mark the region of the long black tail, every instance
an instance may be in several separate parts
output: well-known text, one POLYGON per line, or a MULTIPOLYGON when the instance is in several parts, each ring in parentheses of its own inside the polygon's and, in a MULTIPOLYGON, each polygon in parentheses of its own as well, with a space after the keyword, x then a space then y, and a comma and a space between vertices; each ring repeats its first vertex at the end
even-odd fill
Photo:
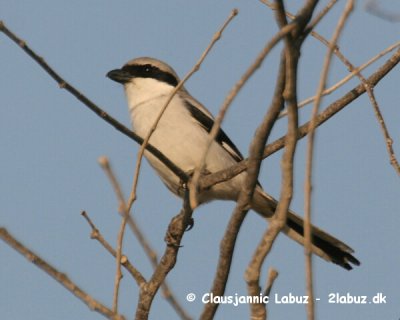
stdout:
MULTIPOLYGON (((330 261, 348 270, 352 269, 352 264, 358 266, 360 265, 359 260, 353 256, 354 250, 341 241, 315 226, 312 226, 312 249, 314 253, 328 261, 330 261)), ((258 213, 267 218, 271 218, 275 212, 277 201, 272 197, 264 192, 261 188, 257 188, 253 196, 252 207, 258 213)), ((304 220, 293 212, 289 210, 286 226, 284 230, 285 234, 300 244, 304 245, 304 220)))
MULTIPOLYGON (((324 253, 320 256, 348 270, 352 269, 352 264, 359 266, 361 262, 351 254, 355 252, 354 250, 339 240, 320 229, 312 225, 312 245, 324 253)), ((302 218, 289 211, 289 213, 285 233, 292 238, 293 230, 296 234, 300 241, 296 240, 302 244, 304 243, 304 222, 302 218)))

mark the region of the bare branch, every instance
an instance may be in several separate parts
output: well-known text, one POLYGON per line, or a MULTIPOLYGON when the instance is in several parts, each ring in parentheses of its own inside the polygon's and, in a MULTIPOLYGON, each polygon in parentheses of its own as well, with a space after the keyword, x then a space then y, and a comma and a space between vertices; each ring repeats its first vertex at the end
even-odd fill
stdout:
POLYGON ((118 200, 119 206, 118 210, 122 217, 121 225, 118 234, 116 254, 116 270, 114 284, 113 307, 113 311, 116 313, 118 309, 118 304, 119 290, 120 282, 122 278, 121 265, 122 251, 123 241, 125 229, 129 216, 129 212, 127 208, 123 194, 120 185, 117 180, 115 175, 112 170, 108 158, 104 156, 101 156, 98 161, 100 165, 106 174, 110 181, 113 187, 115 193, 118 200))
MULTIPOLYGON (((285 87, 282 93, 287 103, 288 115, 288 132, 285 141, 285 150, 282 157, 282 183, 280 197, 275 214, 271 221, 248 266, 245 277, 248 284, 249 295, 258 295, 261 291, 259 284, 261 269, 262 265, 272 246, 277 236, 284 227, 286 223, 287 214, 292 196, 293 188, 293 164, 294 154, 298 138, 297 93, 297 69, 300 47, 304 40, 303 29, 308 22, 315 7, 315 2, 309 0, 294 21, 300 21, 296 33, 288 34, 285 39, 286 76, 285 87)), ((266 306, 260 303, 251 306, 252 319, 266 319, 266 306)), ((282 1, 276 1, 275 9, 277 10, 277 20, 281 27, 287 23, 285 16, 285 12, 282 1)), ((262 150, 260 150, 260 160, 261 158, 262 150)))
POLYGON ((182 238, 184 233, 188 226, 191 219, 192 212, 188 200, 188 192, 186 188, 182 209, 180 213, 172 219, 168 227, 165 239, 167 244, 165 251, 150 280, 144 285, 140 289, 138 305, 136 311, 136 319, 148 319, 149 314, 152 302, 159 288, 164 281, 166 277, 175 265, 182 238))
MULTIPOLYGON (((119 211, 123 217, 118 237, 117 250, 114 255, 116 257, 117 265, 117 269, 115 277, 113 304, 114 308, 117 306, 118 300, 119 285, 121 276, 120 264, 129 263, 128 259, 122 255, 122 244, 124 231, 126 223, 128 222, 132 230, 147 254, 155 270, 154 274, 156 273, 159 266, 157 255, 151 247, 133 218, 129 213, 128 209, 125 203, 124 197, 120 186, 114 174, 106 157, 101 157, 99 161, 110 180, 117 196, 119 203, 119 211)), ((180 317, 182 319, 191 319, 189 316, 174 296, 165 279, 156 285, 160 286, 161 284, 164 296, 180 317)), ((138 279, 136 274, 132 274, 136 279, 140 289, 147 286, 150 282, 140 281, 145 279, 144 278, 138 279)), ((156 294, 157 290, 155 290, 154 295, 156 294)))
MULTIPOLYGON (((342 54, 336 45, 334 51, 336 55, 343 63, 348 69, 351 75, 355 74, 363 85, 368 95, 374 110, 377 119, 386 142, 386 146, 390 161, 391 164, 394 168, 398 175, 400 175, 400 166, 395 155, 393 148, 393 140, 391 137, 384 120, 375 96, 373 86, 368 81, 361 73, 362 67, 357 68, 342 54)), ((380 53, 376 57, 380 56, 386 52, 392 50, 400 45, 398 42, 380 53)), ((322 37, 319 40, 328 46, 331 44, 322 37)))
MULTIPOLYGON (((385 54, 400 46, 399 41, 381 52, 380 53, 358 68, 351 64, 340 51, 338 46, 334 44, 334 52, 339 59, 341 60, 351 73, 343 79, 330 88, 323 91, 322 95, 328 94, 335 90, 345 83, 354 76, 357 76, 363 84, 372 104, 375 114, 385 139, 387 151, 389 155, 390 163, 394 168, 398 175, 400 175, 400 166, 395 155, 393 148, 393 140, 390 135, 375 97, 373 89, 374 85, 370 85, 361 73, 362 70, 381 57, 385 54)), ((316 32, 312 32, 313 36, 327 46, 332 46, 333 44, 328 41, 316 32)), ((299 104, 299 108, 316 99, 316 96, 309 98, 299 104)), ((285 115, 285 112, 282 112, 280 117, 285 115)))
MULTIPOLYGON (((156 253, 137 224, 136 220, 131 215, 127 215, 127 223, 147 255, 151 263, 153 268, 156 269, 158 265, 158 259, 156 253)), ((181 319, 189 320, 191 318, 184 309, 178 301, 175 296, 172 292, 166 280, 165 279, 161 286, 164 298, 165 298, 177 313, 181 319)), ((121 263, 132 275, 140 288, 146 281, 140 273, 132 266, 127 258, 121 254, 121 263)), ((117 256, 116 250, 111 249, 110 251, 111 246, 106 244, 106 240, 101 240, 101 234, 95 233, 99 235, 99 239, 96 237, 105 248, 115 257, 117 256)), ((91 222, 87 219, 93 230, 97 230, 91 222)), ((113 181, 112 185, 118 182, 112 177, 109 178, 113 181)), ((117 192, 122 194, 119 185, 117 187, 117 192)), ((94 231, 92 231, 93 236, 94 231)))
MULTIPOLYGON (((262 265, 270 251, 274 242, 284 225, 277 220, 275 216, 270 222, 254 252, 251 260, 246 270, 245 274, 245 278, 247 285, 248 290, 248 294, 254 296, 258 296, 262 291, 259 283, 262 265)), ((259 319, 266 319, 266 306, 263 304, 250 305, 252 318, 259 319)))
MULTIPOLYGON (((150 244, 146 237, 141 230, 133 216, 129 215, 128 223, 132 231, 135 235, 145 252, 149 259, 152 265, 153 269, 156 269, 158 265, 158 259, 157 254, 150 244)), ((179 302, 172 291, 166 279, 165 278, 161 285, 162 292, 164 297, 181 319, 190 320, 191 318, 179 302)))
MULTIPOLYGON (((252 167, 249 166, 248 176, 243 189, 239 196, 235 210, 231 221, 238 222, 235 230, 229 225, 225 234, 224 241, 228 234, 231 240, 227 243, 221 242, 221 252, 219 264, 212 291, 216 295, 222 295, 224 291, 229 271, 232 254, 238 230, 248 210, 254 189, 256 180, 258 175, 261 158, 266 139, 282 105, 282 99, 283 85, 274 101, 276 109, 271 111, 262 126, 258 130, 251 149, 252 161, 252 167), (227 258, 222 256, 226 251, 224 245, 230 245, 227 258)), ((290 75, 289 84, 286 91, 288 104, 292 112, 290 117, 289 134, 290 138, 288 144, 289 152, 285 153, 284 160, 289 166, 292 161, 297 138, 296 130, 297 126, 297 115, 296 100, 296 88, 295 84, 296 78, 295 74, 297 66, 297 52, 294 50, 287 54, 287 58, 291 61, 290 68, 285 68, 290 75)), ((211 319, 214 315, 218 306, 213 304, 207 304, 204 309, 200 319, 211 319)), ((292 31, 299 28, 299 25, 294 25, 290 27, 283 26, 280 32, 284 31, 283 36, 290 37, 288 30, 292 31)), ((285 224, 285 216, 283 220, 277 220, 276 226, 277 234, 285 224)), ((253 66, 256 66, 262 62, 264 57, 260 54, 253 66)), ((250 77, 257 67, 244 74, 243 78, 246 82, 246 76, 250 77)), ((283 173, 286 180, 287 176, 285 172, 289 172, 289 178, 292 173, 290 169, 284 168, 283 173)), ((282 213, 286 214, 285 205, 279 209, 281 213, 277 218, 281 218, 282 213)), ((311 16, 309 11, 305 9, 302 13, 306 16, 311 16)), ((270 50, 267 44, 263 51, 266 55, 270 50)), ((292 193, 285 189, 282 193, 286 195, 292 193)), ((225 111, 222 107, 221 120, 225 111)), ((252 319, 257 312, 252 311, 252 319)), ((227 100, 229 105, 230 96, 228 94, 227 100)), ((291 42, 287 41, 287 46, 291 46, 291 42)), ((290 199, 290 195, 288 200, 286 204, 288 207, 290 199)), ((309 6, 313 7, 310 1, 309 6)), ((250 295, 254 292, 249 291, 250 295)), ((256 290, 258 294, 260 290, 256 290)))
MULTIPOLYGON (((191 320, 191 318, 183 308, 177 300, 171 290, 166 280, 164 280, 161 287, 163 292, 164 297, 167 301, 173 308, 180 318, 184 320, 191 320)), ((85 211, 83 211, 82 214, 92 229, 91 238, 98 240, 103 247, 105 247, 108 252, 116 258, 116 252, 106 240, 105 240, 100 232, 91 220, 85 211)), ((124 267, 132 276, 136 281, 139 288, 146 283, 146 279, 142 275, 131 263, 126 255, 122 255, 121 259, 121 263, 124 267)), ((152 264, 154 268, 158 265, 157 256, 153 250, 149 246, 146 239, 143 238, 142 241, 145 241, 146 245, 144 247, 142 243, 142 245, 152 264)))
MULTIPOLYGON (((400 46, 400 42, 396 42, 396 43, 390 46, 376 55, 365 63, 358 67, 354 67, 354 69, 348 75, 338 82, 330 87, 324 90, 322 94, 324 96, 329 94, 333 92, 340 87, 346 83, 360 72, 375 62, 383 56, 392 51, 400 46)), ((310 103, 314 101, 316 97, 314 96, 306 99, 302 101, 298 104, 298 108, 301 108, 310 103)), ((281 112, 280 117, 284 117, 287 113, 286 110, 281 112)), ((335 51, 339 52, 339 48, 336 47, 335 51)), ((330 44, 328 42, 322 41, 328 45, 330 44)))
POLYGON ((307 305, 307 311, 308 319, 312 320, 315 318, 314 305, 314 300, 312 264, 312 239, 311 216, 311 203, 312 181, 312 173, 314 149, 314 143, 315 131, 317 123, 317 115, 322 99, 322 94, 325 88, 333 54, 340 35, 349 16, 354 6, 354 0, 349 0, 346 5, 342 15, 339 20, 336 28, 328 47, 328 51, 326 55, 320 78, 310 122, 310 131, 308 137, 306 155, 305 187, 304 202, 305 207, 304 226, 304 240, 306 275, 306 284, 307 294, 309 298, 309 302, 307 305))
POLYGON ((277 270, 273 268, 269 268, 268 275, 266 283, 266 287, 264 291, 264 296, 270 296, 271 291, 274 283, 279 274, 277 270))
POLYGON ((116 320, 121 320, 125 319, 122 315, 116 314, 111 310, 95 299, 84 291, 69 278, 66 274, 59 271, 39 256, 30 250, 15 238, 4 228, 0 228, 0 238, 7 244, 26 258, 26 259, 34 264, 43 271, 49 275, 88 306, 92 310, 97 312, 109 319, 116 320))
MULTIPOLYGON (((254 188, 258 177, 262 159, 263 149, 273 127, 284 104, 283 93, 285 88, 286 76, 286 61, 285 54, 282 54, 281 62, 278 74, 274 96, 270 107, 260 126, 257 128, 256 133, 251 145, 250 150, 248 168, 247 172, 249 177, 246 182, 248 183, 253 182, 254 184, 250 186, 254 188)), ((261 289, 259 283, 262 263, 266 256, 262 251, 262 248, 258 248, 254 254, 245 274, 245 279, 247 283, 248 293, 249 296, 259 296, 261 293, 261 289)), ((267 312, 266 305, 262 303, 250 305, 252 319, 266 319, 267 312)), ((274 239, 269 243, 272 245, 274 239)), ((262 240, 267 240, 264 236, 262 240)))
MULTIPOLYGON (((365 86, 361 84, 348 91, 347 93, 337 100, 329 105, 325 110, 318 115, 317 120, 317 126, 319 126, 328 120, 337 113, 347 106, 353 101, 366 92, 365 86)), ((400 62, 400 50, 397 50, 381 67, 366 80, 372 86, 376 86, 379 82, 383 78, 400 62)), ((264 158, 274 153, 284 147, 285 141, 285 135, 267 146, 264 151, 264 158)), ((299 138, 302 138, 308 134, 310 129, 309 122, 299 127, 299 138)))
MULTIPOLYGON (((361 66, 357 68, 349 68, 350 74, 329 88, 324 90, 322 93, 323 96, 329 94, 347 82, 365 68, 387 53, 398 47, 400 44, 398 42, 384 50, 380 53, 361 66)), ((314 19, 307 27, 305 31, 310 32, 311 30, 311 35, 324 44, 329 47, 331 44, 322 36, 318 32, 312 31, 315 27, 337 2, 337 0, 331 0, 328 4, 314 19)), ((387 147, 390 155, 391 163, 396 168, 397 159, 396 161, 393 150, 391 146, 392 140, 386 136, 384 128, 382 128, 387 142, 387 147)), ((312 97, 308 98, 298 104, 298 109, 310 103, 316 99, 316 95, 312 97)), ((276 10, 276 6, 268 0, 259 0, 265 4, 273 10, 276 10)), ((346 64, 341 54, 337 45, 335 45, 334 50, 335 54, 346 64)), ((378 119, 383 119, 380 113, 379 109, 374 108, 378 119)), ((293 20, 295 16, 289 12, 285 11, 285 15, 293 20)), ((280 118, 287 115, 287 110, 283 110, 280 115, 280 118)), ((370 91, 367 90, 369 96, 371 97, 370 91)), ((386 127, 385 126, 384 121, 382 127, 386 127)), ((374 100, 370 98, 372 101, 374 100)), ((388 134, 387 129, 386 132, 388 134)))
MULTIPOLYGON (((231 265, 236 242, 239 231, 248 211, 245 207, 239 206, 239 202, 238 202, 234 211, 225 230, 225 232, 220 244, 220 250, 219 259, 212 287, 209 292, 215 296, 223 296, 226 287, 231 265)), ((204 320, 213 319, 219 305, 212 303, 205 304, 201 315, 199 319, 204 320)))
POLYGON ((239 92, 259 67, 261 67, 262 63, 267 55, 284 36, 295 29, 294 24, 283 28, 270 40, 259 54, 255 60, 246 71, 239 81, 233 87, 224 101, 216 118, 215 119, 213 126, 209 134, 208 144, 194 172, 190 189, 190 203, 193 208, 197 207, 197 193, 199 188, 200 176, 203 170, 208 153, 212 143, 215 139, 220 129, 220 127, 227 111, 233 101, 239 92))
POLYGON ((316 25, 321 21, 332 8, 337 2, 339 0, 331 0, 316 16, 308 25, 305 30, 307 31, 305 32, 311 31, 311 34, 313 34, 313 31, 311 30, 315 29, 316 25))
MULTIPOLYGON (((347 106, 353 101, 366 92, 364 85, 360 84, 347 92, 347 93, 337 100, 329 105, 325 110, 318 115, 317 120, 317 126, 321 125, 347 106)), ((231 179, 235 176, 246 170, 247 166, 247 159, 245 159, 231 167, 202 177, 199 185, 199 189, 202 190, 206 189, 218 183, 231 179)), ((372 86, 376 86, 400 61, 400 50, 398 50, 376 71, 366 80, 372 86)), ((278 151, 284 148, 286 136, 282 136, 282 137, 267 145, 264 150, 263 159, 278 151)), ((308 122, 298 128, 298 139, 305 137, 309 131, 309 124, 308 122)))
MULTIPOLYGON (((4 33, 9 38, 18 45, 36 62, 59 84, 59 87, 66 90, 74 96, 87 107, 105 121, 111 125, 116 129, 136 142, 141 145, 143 143, 143 139, 112 117, 65 80, 52 68, 47 64, 43 57, 41 57, 36 53, 21 39, 5 26, 4 22, 0 20, 0 31, 4 33)), ((156 148, 149 143, 146 148, 146 149, 161 161, 184 182, 188 181, 187 175, 156 148)))
MULTIPOLYGON (((155 270, 158 265, 158 259, 157 254, 150 244, 146 237, 141 230, 133 216, 130 215, 129 218, 128 223, 132 231, 135 235, 145 252, 149 259, 152 265, 155 270)), ((162 292, 164 297, 173 308, 179 316, 182 319, 186 320, 190 320, 191 318, 179 302, 173 293, 166 279, 165 279, 161 286, 162 292)))
MULTIPOLYGON (((285 60, 285 82, 280 94, 284 97, 289 111, 288 118, 288 127, 286 143, 281 163, 282 179, 280 198, 274 216, 270 220, 268 227, 255 251, 251 260, 246 270, 245 277, 247 283, 249 295, 257 295, 262 291, 259 284, 261 269, 262 265, 280 231, 284 228, 289 207, 293 191, 293 162, 297 141, 298 120, 297 113, 297 70, 299 51, 302 41, 302 29, 310 18, 313 7, 310 1, 300 12, 303 16, 295 33, 289 34, 285 37, 285 45, 283 57, 285 60)), ((264 304, 258 303, 251 306, 251 312, 252 318, 259 319, 266 319, 266 309, 264 304)), ((285 10, 282 1, 276 1, 276 18, 280 28, 284 27, 287 22, 284 14, 285 10)), ((260 156, 262 155, 262 150, 259 150, 260 156)))
MULTIPOLYGON (((331 93, 347 82, 361 71, 380 58, 384 55, 400 46, 399 41, 381 52, 377 55, 359 67, 352 70, 351 73, 335 84, 329 88, 324 90, 323 93, 324 96, 331 93)), ((321 19, 332 7, 338 0, 332 0, 316 18, 308 25, 307 30, 312 30, 321 19)), ((311 35, 323 43, 327 46, 329 46, 329 42, 325 38, 315 31, 311 31, 311 35)), ((314 96, 304 100, 298 104, 298 109, 314 101, 316 97, 314 96)), ((275 5, 266 0, 259 0, 268 6, 275 11, 275 5)), ((290 19, 294 19, 294 15, 286 11, 286 14, 290 19)), ((280 115, 280 117, 287 116, 287 110, 283 110, 280 115)), ((335 49, 335 53, 340 51, 336 45, 335 49)))
MULTIPOLYGON (((257 180, 259 167, 261 159, 257 160, 262 153, 265 143, 274 122, 282 106, 282 90, 284 89, 279 87, 279 83, 283 87, 285 71, 281 72, 284 65, 280 68, 277 91, 281 93, 275 95, 273 102, 274 108, 270 109, 263 124, 258 130, 252 146, 253 151, 250 153, 255 156, 253 166, 249 166, 250 174, 243 191, 240 196, 236 207, 227 227, 223 238, 220 245, 220 255, 216 273, 214 279, 213 285, 210 291, 215 296, 222 296, 225 290, 228 278, 237 236, 248 210, 248 206, 257 180), (257 146, 259 149, 259 155, 257 155, 257 146)), ((204 320, 213 318, 219 305, 210 303, 205 305, 202 313, 200 319, 204 320)), ((287 31, 281 33, 268 43, 265 48, 271 48, 288 32, 294 28, 294 27, 284 29, 287 31)), ((259 54, 256 60, 248 70, 246 74, 249 76, 255 69, 257 64, 262 62, 262 57, 266 50, 259 54)), ((232 89, 232 96, 238 92, 232 89)))
MULTIPOLYGON (((91 234, 91 238, 97 240, 115 259, 118 253, 112 247, 104 238, 101 233, 94 224, 86 212, 84 210, 81 214, 86 220, 90 226, 92 230, 91 234)), ((121 263, 125 268, 132 276, 136 281, 136 282, 139 287, 146 282, 145 278, 142 275, 130 262, 128 258, 123 254, 121 258, 121 263)))
POLYGON ((367 91, 377 119, 384 137, 388 154, 389 155, 390 163, 394 168, 398 175, 400 176, 400 166, 393 149, 393 140, 388 130, 376 99, 373 88, 361 74, 358 75, 363 78, 363 84, 367 91))
MULTIPOLYGON (((339 51, 339 48, 335 43, 334 52, 348 68, 351 73, 334 85, 327 89, 324 89, 321 95, 327 95, 334 91, 355 76, 358 76, 364 85, 370 99, 385 139, 387 151, 389 155, 391 165, 394 167, 398 175, 400 175, 400 166, 395 155, 393 148, 393 140, 390 135, 374 95, 373 89, 363 77, 360 72, 365 68, 387 53, 398 47, 400 44, 396 43, 383 51, 358 68, 354 67, 339 51)), ((331 8, 338 0, 332 0, 316 18, 308 25, 307 29, 310 30, 312 35, 328 47, 332 45, 323 37, 315 31, 311 31, 321 19, 331 8)), ((370 1, 367 5, 367 9, 374 11, 381 14, 382 12, 374 1, 370 1)), ((309 98, 298 104, 298 108, 302 107, 316 99, 316 96, 309 98)), ((273 9, 276 7, 266 0, 260 0, 273 9)), ((280 117, 287 115, 287 109, 281 112, 280 117)), ((285 13, 289 18, 294 19, 293 15, 287 12, 285 13)))

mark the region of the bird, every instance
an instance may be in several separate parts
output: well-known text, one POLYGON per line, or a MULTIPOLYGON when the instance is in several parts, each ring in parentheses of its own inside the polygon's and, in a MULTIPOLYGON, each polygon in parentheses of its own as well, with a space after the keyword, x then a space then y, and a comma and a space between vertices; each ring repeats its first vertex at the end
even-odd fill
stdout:
MULTIPOLYGON (((195 169, 209 141, 209 134, 214 123, 214 116, 182 86, 173 97, 151 136, 149 143, 161 152, 178 167, 185 172, 190 173, 195 169)), ((149 57, 139 57, 129 61, 120 68, 112 70, 107 73, 108 78, 123 85, 133 128, 136 134, 142 137, 146 137, 170 95, 180 81, 179 77, 172 67, 157 59, 149 57)), ((349 270, 356 266, 360 265, 360 261, 353 256, 354 250, 346 244, 318 227, 312 225, 312 252, 324 259, 349 270)), ((225 132, 221 128, 212 142, 205 161, 205 170, 210 174, 227 168, 243 160, 243 155, 225 132)), ((229 180, 217 184, 208 189, 201 192, 198 196, 199 203, 203 204, 213 200, 226 200, 237 201, 240 192, 246 176, 246 171, 229 180)), ((182 183, 179 177, 175 174, 161 161, 150 152, 145 151, 144 156, 170 191, 178 196, 183 197, 182 183)), ((278 202, 262 189, 261 185, 257 183, 251 203, 251 208, 263 217, 269 219, 274 215, 278 202)), ((283 232, 290 238, 304 246, 304 219, 289 209, 286 223, 283 232)))

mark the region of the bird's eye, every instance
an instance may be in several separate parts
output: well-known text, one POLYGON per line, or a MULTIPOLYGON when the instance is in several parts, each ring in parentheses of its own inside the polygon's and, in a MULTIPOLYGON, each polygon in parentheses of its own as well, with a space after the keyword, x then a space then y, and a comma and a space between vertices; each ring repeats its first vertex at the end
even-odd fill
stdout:
POLYGON ((145 65, 144 68, 145 72, 150 72, 151 68, 151 66, 149 65, 145 65))

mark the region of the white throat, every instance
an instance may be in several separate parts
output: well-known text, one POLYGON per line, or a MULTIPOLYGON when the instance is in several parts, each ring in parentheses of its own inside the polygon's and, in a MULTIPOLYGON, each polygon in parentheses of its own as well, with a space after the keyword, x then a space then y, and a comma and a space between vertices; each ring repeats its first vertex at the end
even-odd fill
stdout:
POLYGON ((172 91, 174 87, 164 82, 151 78, 134 78, 130 82, 126 83, 124 87, 130 111, 132 112, 133 110, 143 104, 147 104, 153 100, 159 100, 159 99, 169 95, 172 91))
MULTIPOLYGON (((151 78, 135 78, 130 82, 125 85, 125 90, 132 122, 135 131, 144 138, 154 123, 172 91, 173 91, 174 87, 164 82, 151 78)), ((180 103, 176 103, 181 99, 176 95, 171 102, 159 123, 158 127, 169 123, 173 123, 169 117, 175 119, 183 112, 180 108, 180 103)))

